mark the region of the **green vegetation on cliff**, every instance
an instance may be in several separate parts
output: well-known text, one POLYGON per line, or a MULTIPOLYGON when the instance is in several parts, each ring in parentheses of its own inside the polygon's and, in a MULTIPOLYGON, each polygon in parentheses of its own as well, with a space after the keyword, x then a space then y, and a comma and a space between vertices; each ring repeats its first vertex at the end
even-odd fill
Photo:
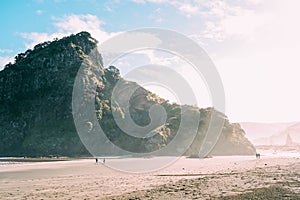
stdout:
MULTIPOLYGON (((116 67, 110 66, 104 69, 101 56, 97 50, 97 41, 86 32, 81 33, 50 42, 46 42, 36 45, 33 50, 29 50, 16 56, 14 64, 8 64, 0 73, 0 156, 43 156, 56 155, 75 156, 88 155, 89 153, 81 142, 75 127, 72 112, 72 95, 75 78, 80 67, 84 64, 87 75, 83 80, 88 88, 90 80, 94 82, 97 86, 95 100, 95 112, 99 123, 110 141, 120 147, 129 151, 138 152, 150 152, 162 148, 170 143, 175 136, 179 127, 182 115, 181 110, 186 109, 192 112, 200 112, 201 116, 196 137, 186 154, 191 156, 197 155, 210 123, 211 114, 218 112, 211 108, 201 109, 192 106, 172 104, 132 82, 124 80, 116 67), (113 112, 118 114, 121 118, 125 118, 124 113, 125 108, 115 102, 111 102, 111 95, 115 85, 118 81, 123 83, 123 90, 118 91, 118 96, 122 99, 122 91, 128 92, 131 88, 137 88, 131 96, 129 109, 130 115, 135 123, 141 126, 147 126, 150 122, 149 110, 152 105, 158 104, 166 110, 168 123, 157 122, 157 127, 149 127, 149 132, 139 133, 145 137, 134 137, 124 133, 114 121, 113 112), (152 137, 146 137, 151 131, 152 137)), ((251 143, 244 137, 244 132, 238 124, 231 124, 224 115, 220 113, 220 117, 225 118, 224 126, 217 144, 210 154, 215 155, 254 154, 255 150, 251 143)), ((189 127, 183 127, 186 134, 181 140, 189 140, 189 127)))

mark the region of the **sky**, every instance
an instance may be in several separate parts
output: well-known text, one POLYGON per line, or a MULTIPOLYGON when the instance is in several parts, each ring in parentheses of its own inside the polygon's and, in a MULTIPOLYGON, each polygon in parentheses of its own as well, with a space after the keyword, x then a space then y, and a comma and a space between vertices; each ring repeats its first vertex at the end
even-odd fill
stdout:
MULTIPOLYGON (((117 34, 130 30, 147 27, 154 27, 172 30, 176 31, 194 40, 204 49, 213 61, 220 75, 224 88, 226 99, 226 108, 225 113, 232 122, 284 122, 300 120, 300 95, 299 91, 300 81, 300 61, 299 57, 300 47, 300 27, 299 23, 300 15, 300 1, 296 0, 160 0, 115 0, 109 1, 101 0, 30 0, 32 1, 2 0, 0 10, 1 28, 0 47, 0 67, 12 61, 15 55, 39 43, 82 31, 89 31, 100 43, 117 34)), ((204 81, 193 77, 193 72, 189 70, 185 63, 175 58, 166 59, 166 55, 149 50, 138 52, 116 62, 122 74, 130 71, 130 65, 140 65, 148 63, 163 64, 173 66, 181 74, 186 77, 196 92, 198 105, 202 107, 211 106, 211 100, 204 81), (136 59, 138 55, 140 59, 136 59)), ((171 93, 156 85, 148 88, 172 100, 171 93)))

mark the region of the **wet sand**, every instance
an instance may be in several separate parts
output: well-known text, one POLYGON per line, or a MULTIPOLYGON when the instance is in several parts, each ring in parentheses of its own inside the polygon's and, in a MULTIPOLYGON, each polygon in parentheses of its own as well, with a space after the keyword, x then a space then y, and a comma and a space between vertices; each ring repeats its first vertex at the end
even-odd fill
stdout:
MULTIPOLYGON (((0 198, 3 199, 300 199, 300 159, 296 158, 262 157, 262 159, 256 159, 253 157, 234 157, 219 157, 204 159, 195 159, 181 158, 175 163, 159 171, 139 174, 128 173, 117 171, 100 164, 96 165, 94 159, 90 159, 67 161, 47 162, 19 163, 8 165, 0 165, 0 198)), ((135 165, 135 161, 140 159, 106 159, 106 165, 120 163, 124 165, 135 165)), ((149 162, 157 162, 156 158, 150 158, 149 162)))

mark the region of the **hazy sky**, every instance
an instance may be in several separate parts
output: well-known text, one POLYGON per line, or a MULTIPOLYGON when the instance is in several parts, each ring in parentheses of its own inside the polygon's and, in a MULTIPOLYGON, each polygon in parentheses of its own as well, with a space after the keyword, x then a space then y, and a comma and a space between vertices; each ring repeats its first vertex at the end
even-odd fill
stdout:
MULTIPOLYGON (((27 1, 5 0, 1 2, 0 15, 2 26, 0 41, 0 67, 13 59, 16 54, 22 52, 40 42, 82 31, 89 31, 98 41, 102 42, 114 34, 142 27, 156 27, 165 28, 177 31, 195 40, 207 52, 214 62, 221 76, 225 90, 226 98, 226 113, 231 121, 261 121, 265 122, 290 121, 300 121, 300 95, 299 91, 300 81, 300 27, 299 23, 300 15, 300 1, 296 0, 191 0, 187 1, 169 0, 100 1, 94 0, 39 0, 27 1)), ((190 78, 195 90, 200 90, 199 106, 210 106, 209 96, 202 83, 194 83, 191 72, 185 69, 183 64, 178 64, 178 71, 190 78)), ((158 64, 164 64, 167 59, 161 59, 156 52, 147 51, 138 53, 146 58, 141 63, 147 61, 158 64)), ((128 70, 125 63, 123 71, 128 70)), ((169 64, 173 64, 174 60, 170 59, 169 64)), ((126 61, 132 59, 128 57, 126 61)))

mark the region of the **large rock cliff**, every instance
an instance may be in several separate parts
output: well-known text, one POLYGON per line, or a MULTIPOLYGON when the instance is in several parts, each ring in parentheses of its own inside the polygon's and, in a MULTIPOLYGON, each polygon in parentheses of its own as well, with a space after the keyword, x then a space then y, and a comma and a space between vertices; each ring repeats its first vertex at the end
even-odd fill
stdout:
MULTIPOLYGON (((62 39, 36 45, 33 50, 29 50, 16 56, 14 64, 8 64, 0 73, 0 156, 46 156, 53 155, 80 156, 89 154, 79 137, 75 127, 72 112, 72 95, 75 78, 80 67, 85 61, 85 69, 88 77, 81 79, 88 85, 89 80, 95 82, 97 86, 95 101, 95 110, 98 121, 109 140, 120 147, 129 151, 140 152, 150 152, 166 146, 175 136, 180 123, 182 105, 172 104, 132 82, 122 79, 117 68, 113 67, 104 68, 101 55, 97 51, 97 41, 86 32, 82 32, 62 39), (155 104, 159 104, 166 110, 168 123, 160 123, 155 127, 149 127, 153 136, 137 138, 123 133, 113 119, 112 111, 116 111, 122 117, 125 109, 111 101, 112 90, 118 81, 122 81, 127 90, 138 87, 131 97, 129 106, 130 114, 135 123, 141 126, 149 125, 149 108, 155 104), (90 77, 94 72, 98 75, 90 77)), ((255 150, 251 143, 244 137, 244 132, 238 124, 231 124, 224 115, 219 115, 225 119, 224 127, 215 148, 211 151, 211 155, 245 155, 254 154, 255 150)), ((202 142, 209 125, 212 113, 217 111, 211 108, 203 109, 185 105, 185 108, 201 114, 198 132, 193 143, 185 155, 197 155, 202 142)), ((187 138, 189 130, 186 126, 187 138)), ((123 96, 120 91, 118 96, 123 96)))

